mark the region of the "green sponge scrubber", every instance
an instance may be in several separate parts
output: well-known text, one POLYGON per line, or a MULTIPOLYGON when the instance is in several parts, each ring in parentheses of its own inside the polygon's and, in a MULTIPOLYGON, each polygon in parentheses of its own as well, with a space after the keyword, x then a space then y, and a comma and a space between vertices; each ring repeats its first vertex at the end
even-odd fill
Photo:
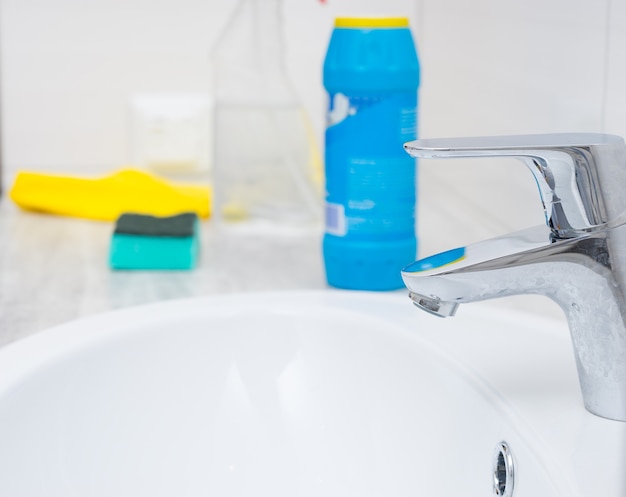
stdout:
POLYGON ((191 269, 195 267, 199 249, 198 232, 198 216, 194 213, 185 213, 168 217, 157 217, 148 215, 127 213, 120 216, 117 220, 111 243, 109 264, 112 269, 168 270, 191 269))

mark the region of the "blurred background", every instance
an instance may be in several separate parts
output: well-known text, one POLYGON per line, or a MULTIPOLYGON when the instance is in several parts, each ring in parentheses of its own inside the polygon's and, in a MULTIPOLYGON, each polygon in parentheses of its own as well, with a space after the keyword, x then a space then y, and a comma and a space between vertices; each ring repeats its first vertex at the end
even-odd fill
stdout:
MULTIPOLYGON (((17 170, 25 169, 76 174, 101 173, 147 159, 188 159, 190 172, 197 170, 200 179, 211 165, 211 82, 210 51, 237 4, 234 0, 4 0, 0 4, 3 172, 5 191, 17 170)), ((335 16, 400 15, 409 17, 418 49, 422 70, 419 111, 419 135, 429 137, 582 131, 626 134, 626 0, 329 0, 283 0, 283 16, 287 69, 299 98, 309 114, 320 149, 323 145, 326 102, 321 80, 323 60, 335 16)), ((467 161, 422 163, 420 173, 420 218, 435 210, 439 216, 430 220, 452 231, 482 218, 470 235, 476 240, 544 221, 533 179, 521 164, 495 160, 478 163, 467 161), (474 209, 446 208, 450 194, 474 209)), ((444 249, 436 244, 427 242, 426 251, 444 249)), ((459 244, 472 242, 465 233, 459 244)))

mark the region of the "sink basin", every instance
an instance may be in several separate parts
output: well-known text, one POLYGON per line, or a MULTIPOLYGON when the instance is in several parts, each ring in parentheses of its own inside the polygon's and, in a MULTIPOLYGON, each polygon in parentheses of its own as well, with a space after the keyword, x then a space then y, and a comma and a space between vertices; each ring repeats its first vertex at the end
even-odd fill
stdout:
POLYGON ((624 496, 625 424, 587 414, 582 405, 567 327, 559 321, 529 317, 480 304, 465 307, 456 320, 442 320, 413 309, 405 295, 325 291, 233 295, 176 301, 113 312, 68 323, 0 349, 0 496, 272 496, 491 496, 495 463, 500 462, 499 494, 523 496, 624 496), (514 468, 506 475, 499 443, 506 442, 514 468))

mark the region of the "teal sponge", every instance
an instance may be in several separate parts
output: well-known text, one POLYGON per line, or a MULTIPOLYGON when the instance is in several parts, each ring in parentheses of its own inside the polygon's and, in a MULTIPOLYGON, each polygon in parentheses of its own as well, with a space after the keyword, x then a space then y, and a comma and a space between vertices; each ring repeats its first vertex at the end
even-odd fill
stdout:
POLYGON ((199 249, 198 224, 198 216, 194 213, 185 213, 169 217, 157 217, 148 215, 127 213, 120 216, 117 220, 110 247, 110 257, 109 261, 111 269, 171 270, 191 269, 195 267, 199 249))

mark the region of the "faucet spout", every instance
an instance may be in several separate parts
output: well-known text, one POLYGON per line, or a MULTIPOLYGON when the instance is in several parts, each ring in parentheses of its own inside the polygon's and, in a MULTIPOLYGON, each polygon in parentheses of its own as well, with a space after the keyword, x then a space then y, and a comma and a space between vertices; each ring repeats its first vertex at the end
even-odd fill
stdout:
POLYGON ((459 304, 523 293, 532 293, 547 282, 541 273, 530 279, 518 277, 518 273, 527 272, 529 267, 537 267, 537 263, 546 257, 546 249, 551 247, 550 230, 544 225, 455 249, 416 261, 403 269, 402 276, 405 284, 411 293, 436 302, 445 302, 459 304))
MULTIPOLYGON (((580 143, 581 137, 577 135, 565 143, 577 142, 575 146, 560 145, 573 160, 585 161, 591 157, 590 162, 574 167, 588 172, 587 178, 595 178, 592 185, 573 176, 584 189, 580 191, 573 182, 568 202, 554 192, 563 192, 565 187, 552 183, 552 216, 547 217, 548 224, 449 251, 419 260, 403 269, 402 277, 416 306, 438 316, 453 316, 459 304, 519 294, 539 294, 551 298, 562 308, 569 324, 580 384, 585 407, 594 414, 614 420, 626 421, 626 216, 621 204, 623 196, 614 197, 616 185, 607 186, 612 170, 620 169, 613 177, 620 179, 626 170, 626 147, 623 140, 595 138, 597 143, 610 144, 599 157, 580 143), (574 152, 574 148, 588 151, 587 158, 574 152), (580 225, 573 222, 556 224, 556 220, 581 221, 580 225), (592 213, 603 213, 593 219, 592 213)), ((493 138, 486 141, 463 139, 462 152, 456 152, 451 140, 443 147, 436 147, 436 155, 447 156, 489 155, 467 144, 491 143, 493 138)), ((515 143, 514 153, 500 147, 496 155, 522 155, 523 143, 537 139, 536 136, 504 138, 496 143, 515 143)), ((432 144, 438 140, 425 141, 423 154, 420 140, 406 145, 411 155, 434 157, 432 144)), ((556 157, 550 151, 550 139, 540 139, 540 145, 529 146, 531 156, 556 157)), ((555 170, 547 161, 544 171, 555 170)), ((558 135, 560 141, 565 135, 558 135)))

